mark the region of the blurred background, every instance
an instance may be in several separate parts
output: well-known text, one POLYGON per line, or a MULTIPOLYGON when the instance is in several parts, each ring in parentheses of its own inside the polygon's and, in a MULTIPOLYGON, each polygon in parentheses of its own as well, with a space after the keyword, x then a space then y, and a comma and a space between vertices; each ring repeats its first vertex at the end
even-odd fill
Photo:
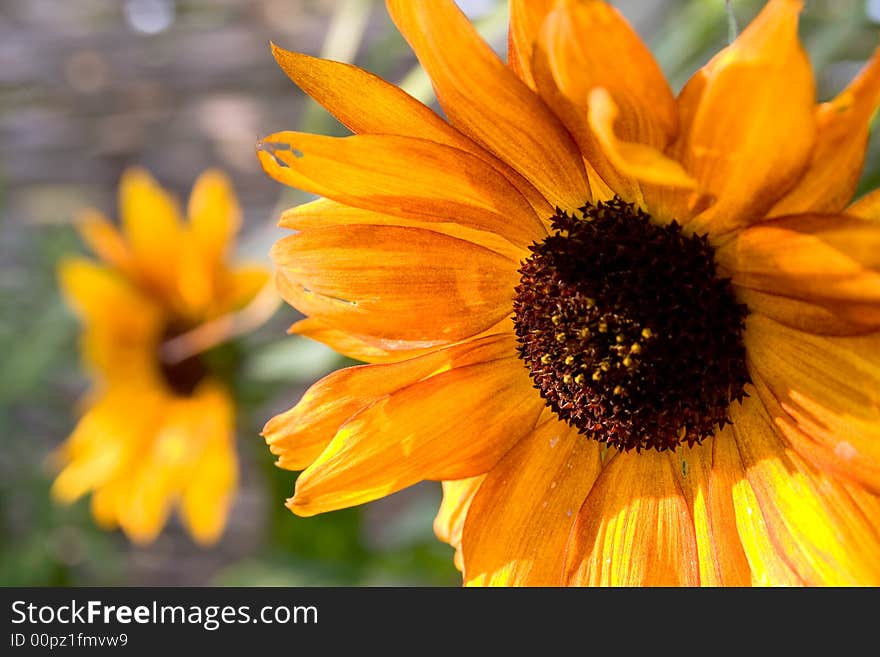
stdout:
MULTIPOLYGON (((432 523, 440 498, 439 484, 425 483, 366 506, 307 519, 295 517, 282 505, 293 489, 296 474, 278 469, 258 432, 267 419, 294 404, 310 384, 335 368, 352 364, 315 342, 284 334, 299 313, 285 305, 256 332, 239 339, 244 360, 236 387, 240 486, 224 536, 212 548, 199 547, 173 518, 153 544, 135 547, 119 532, 103 532, 91 521, 88 498, 68 507, 56 504, 47 493, 54 476, 47 457, 76 426, 78 400, 89 387, 77 353, 78 324, 59 296, 54 266, 60 256, 85 252, 70 224, 75 212, 92 206, 117 219, 116 192, 121 170, 131 165, 144 165, 167 188, 185 200, 197 175, 208 167, 220 167, 231 176, 245 215, 237 256, 268 263, 268 247, 283 234, 274 224, 281 210, 308 198, 271 180, 261 171, 253 149, 258 136, 285 129, 345 135, 342 127, 290 83, 269 54, 269 40, 292 50, 355 63, 401 85, 425 102, 433 102, 431 87, 378 0, 0 0, 0 355, 0 585, 122 585, 459 586, 450 548, 433 537, 432 523)), ((615 2, 651 47, 675 89, 727 42, 735 23, 744 26, 764 2, 732 0, 732 23, 723 0, 623 0, 615 2)), ((880 0, 807 0, 801 33, 815 68, 822 100, 845 86, 878 44, 880 0)), ((506 46, 507 3, 502 0, 458 0, 502 57, 506 46)), ((880 183, 880 140, 873 137, 859 193, 880 183)))

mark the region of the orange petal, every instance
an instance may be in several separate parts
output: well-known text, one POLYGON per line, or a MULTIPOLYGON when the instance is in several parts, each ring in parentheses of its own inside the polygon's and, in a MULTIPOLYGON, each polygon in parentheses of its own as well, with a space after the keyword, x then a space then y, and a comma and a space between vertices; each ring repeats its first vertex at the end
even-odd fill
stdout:
POLYGON ((599 444, 558 420, 551 412, 545 412, 544 421, 530 434, 518 442, 486 476, 468 511, 462 541, 465 584, 470 585, 531 586, 560 586, 565 549, 575 517, 600 471, 599 444))
POLYGON ((733 442, 732 437, 722 434, 701 445, 690 448, 681 448, 671 457, 677 479, 689 502, 694 520, 701 586, 748 586, 751 582, 751 574, 736 526, 732 490, 736 482, 735 473, 726 468, 723 461, 714 457, 719 441, 733 442))
POLYGON ((857 78, 836 98, 819 106, 816 113, 817 131, 817 140, 809 167, 797 185, 777 203, 770 212, 770 216, 809 212, 829 212, 834 213, 843 211, 856 190, 865 156, 871 121, 880 102, 880 50, 879 48, 857 78))
POLYGON ((180 211, 176 200, 162 189, 153 177, 145 169, 131 167, 124 172, 119 184, 119 200, 121 224, 139 268, 143 273, 147 283, 158 291, 172 296, 177 283, 177 269, 182 257, 181 251, 183 230, 180 219, 180 211))
POLYGON ((591 102, 590 93, 596 87, 606 88, 619 112, 616 128, 623 140, 640 143, 662 150, 675 136, 678 129, 678 113, 675 99, 662 71, 649 50, 619 11, 605 2, 598 0, 563 0, 545 19, 541 34, 541 46, 546 56, 556 86, 578 111, 575 120, 586 121, 586 109, 591 102))
POLYGON ((609 91, 603 88, 594 88, 589 95, 588 121, 594 135, 610 162, 622 173, 638 181, 665 186, 692 189, 698 185, 679 163, 671 159, 655 148, 648 145, 619 139, 614 131, 619 111, 609 91))
POLYGON ((701 188, 717 199, 713 205, 694 219, 692 231, 720 235, 762 218, 775 202, 799 180, 809 162, 815 137, 815 86, 809 61, 798 40, 798 19, 802 0, 770 0, 755 20, 742 32, 734 43, 717 55, 691 79, 680 94, 679 101, 682 133, 672 153, 698 181, 701 188))
POLYGON ((369 72, 351 64, 318 58, 286 50, 272 43, 272 53, 278 64, 296 85, 323 106, 354 133, 407 136, 430 140, 459 148, 470 142, 452 128, 431 109, 398 87, 369 72))
POLYGON ((510 16, 508 40, 508 65, 532 90, 536 88, 531 66, 533 49, 544 20, 556 4, 556 0, 510 0, 510 16))
MULTIPOLYGON (((826 310, 825 315, 834 315, 837 325, 844 321, 853 327, 852 332, 863 332, 880 328, 880 224, 844 215, 795 215, 772 220, 747 228, 716 252, 719 264, 731 274, 734 285, 777 297, 797 300, 803 303, 789 308, 799 312, 806 305, 826 310)), ((822 329, 822 324, 811 326, 806 323, 807 318, 820 321, 823 315, 818 312, 806 316, 787 313, 785 304, 762 303, 764 297, 752 296, 749 301, 753 310, 795 327, 822 329)))
POLYGON ((849 215, 875 221, 880 219, 880 188, 866 194, 847 208, 845 212, 849 215))
POLYGON ((643 200, 642 192, 637 181, 617 169, 606 154, 588 122, 586 103, 577 106, 559 87, 554 75, 554 67, 547 47, 540 38, 534 48, 531 70, 538 92, 545 102, 563 122, 575 140, 583 156, 584 164, 591 190, 590 202, 605 201, 617 195, 629 202, 642 204, 643 200))
POLYGON ((644 205, 643 193, 634 177, 647 170, 653 172, 654 167, 643 165, 658 162, 662 168, 675 170, 677 179, 681 177, 674 164, 668 166, 660 152, 678 131, 678 112, 672 93, 652 55, 619 12, 608 4, 594 0, 578 1, 567 0, 557 3, 557 8, 544 18, 531 65, 536 87, 547 103, 561 119, 577 141, 589 164, 587 168, 593 193, 593 201, 606 200, 612 195, 600 189, 606 185, 627 201, 644 205), (597 87, 607 88, 613 100, 612 105, 621 109, 617 127, 623 137, 619 141, 613 133, 613 116, 603 131, 604 141, 599 141, 588 119, 590 92, 597 87), (629 171, 625 163, 635 157, 635 171, 629 171), (646 147, 638 148, 633 143, 642 143, 646 147))
POLYGON ((197 247, 209 266, 217 266, 227 253, 241 222, 241 211, 229 178, 220 170, 208 170, 201 174, 194 184, 188 201, 189 230, 197 247))
POLYGON ((452 0, 437 0, 431 3, 411 2, 407 0, 388 0, 387 4, 392 18, 412 48, 432 80, 439 101, 451 123, 468 136, 510 165, 536 187, 552 205, 574 212, 589 197, 589 186, 578 149, 567 132, 540 99, 509 69, 497 57, 452 0))
POLYGON ((443 493, 441 504, 433 524, 434 531, 437 537, 455 549, 454 564, 459 571, 463 571, 463 561, 461 545, 463 526, 472 500, 486 475, 479 475, 471 478, 441 482, 443 493))
POLYGON ((652 451, 616 453, 606 464, 577 515, 568 543, 563 581, 568 585, 591 586, 692 586, 700 583, 695 531, 687 500, 677 481, 673 462, 668 455, 652 451))
POLYGON ((276 465, 289 470, 301 470, 309 466, 324 449, 339 429, 351 416, 382 398, 426 378, 452 368, 462 362, 469 363, 468 356, 487 341, 483 340, 433 351, 416 358, 395 363, 351 367, 334 371, 310 387, 295 407, 272 418, 265 426, 262 433, 272 453, 279 457, 276 465))
POLYGON ((545 228, 528 203, 503 176, 473 155, 429 141, 406 137, 365 135, 337 138, 283 131, 269 136, 261 142, 258 156, 266 172, 280 182, 324 196, 344 204, 367 210, 430 222, 455 223, 501 235, 518 245, 527 246, 547 233, 545 228))
POLYGON ((760 522, 766 529, 768 539, 756 545, 743 541, 758 584, 788 584, 790 577, 775 582, 775 563, 783 562, 800 582, 809 586, 877 586, 880 581, 880 535, 877 523, 879 505, 877 498, 866 497, 857 492, 858 501, 854 500, 852 492, 835 478, 808 465, 787 444, 774 428, 773 421, 758 399, 752 398, 742 405, 732 404, 730 411, 736 443, 749 486, 736 489, 737 520, 741 524, 760 522), (873 512, 865 515, 866 507, 873 512))
POLYGON ((317 341, 328 346, 338 353, 350 358, 372 364, 398 361, 421 355, 430 349, 425 347, 409 349, 404 348, 398 340, 392 343, 367 336, 357 335, 327 324, 318 319, 311 317, 296 322, 288 329, 288 333, 300 335, 317 341))
POLYGON ((286 300, 306 315, 333 318, 332 323, 354 333, 393 340, 426 341, 425 347, 472 336, 496 323, 511 313, 511 298, 518 279, 517 264, 491 251, 465 241, 417 228, 351 225, 310 230, 282 239, 273 246, 272 256, 279 270, 279 291, 286 300))
POLYGON ((349 419, 314 463, 297 478, 295 496, 287 503, 293 512, 306 516, 363 503, 385 496, 425 479, 445 480, 471 477, 489 471, 511 446, 533 427, 544 405, 516 355, 514 336, 499 336, 468 355, 473 364, 459 366, 408 386, 375 402, 349 419))
MULTIPOLYGON (((401 361, 423 355, 437 348, 436 344, 417 341, 387 340, 370 336, 354 334, 346 331, 344 327, 327 324, 318 319, 310 317, 294 323, 288 330, 288 333, 301 335, 319 341, 337 352, 350 358, 372 364, 401 361)), ((512 317, 507 317, 497 324, 468 340, 476 340, 512 330, 512 317)))
POLYGON ((773 319, 793 328, 820 335, 859 335, 873 330, 869 324, 850 321, 837 312, 832 304, 818 305, 812 301, 801 300, 758 291, 743 287, 736 287, 737 299, 748 306, 754 312, 773 319))
POLYGON ((368 72, 350 64, 316 58, 289 51, 272 44, 272 50, 277 62, 294 83, 323 106, 352 131, 359 134, 394 135, 425 139, 471 153, 502 173, 532 204, 543 216, 552 214, 552 208, 534 187, 519 174, 448 124, 431 109, 399 88, 368 72), (364 111, 364 107, 369 107, 371 111, 364 111))
POLYGON ((756 385, 768 408, 773 408, 775 426, 798 452, 819 467, 836 473, 880 493, 880 358, 880 334, 844 338, 816 336, 788 328, 755 314, 747 323, 746 344, 756 385))
POLYGON ((279 226, 299 231, 329 226, 352 225, 377 225, 408 226, 430 230, 469 241, 489 249, 518 262, 526 258, 529 254, 528 250, 514 245, 499 234, 466 227, 456 223, 439 223, 415 218, 411 219, 349 206, 324 198, 316 200, 293 207, 283 212, 278 222, 279 226))

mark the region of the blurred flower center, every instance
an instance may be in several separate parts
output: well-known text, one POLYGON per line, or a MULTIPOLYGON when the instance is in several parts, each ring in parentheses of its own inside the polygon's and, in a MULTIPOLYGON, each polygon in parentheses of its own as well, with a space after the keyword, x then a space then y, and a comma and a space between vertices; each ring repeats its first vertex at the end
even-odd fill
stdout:
POLYGON ((169 341, 182 335, 187 332, 188 328, 178 323, 172 322, 167 325, 160 340, 159 355, 160 371, 165 383, 177 396, 190 396, 209 373, 209 369, 199 353, 180 359, 174 360, 170 359, 162 353, 162 347, 169 341))
POLYGON ((706 236, 685 235, 676 221, 661 227, 642 211, 616 198, 609 202, 583 206, 580 218, 560 211, 552 218, 554 233, 531 248, 532 253, 522 264, 514 305, 519 354, 546 403, 561 419, 587 435, 623 450, 640 449, 674 450, 678 445, 700 443, 729 421, 726 411, 731 401, 744 397, 744 385, 749 382, 742 336, 747 307, 737 302, 729 279, 717 277, 713 250, 706 236))

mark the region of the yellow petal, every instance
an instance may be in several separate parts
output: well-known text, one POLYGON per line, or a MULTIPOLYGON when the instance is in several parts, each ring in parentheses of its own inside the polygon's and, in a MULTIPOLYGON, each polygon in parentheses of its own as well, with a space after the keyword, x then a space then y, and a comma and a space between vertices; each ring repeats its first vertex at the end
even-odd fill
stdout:
POLYGON ((563 582, 570 585, 641 586, 692 586, 700 583, 695 531, 687 500, 677 481, 669 455, 650 450, 643 452, 617 453, 607 462, 580 510, 576 512, 576 518, 568 544, 563 582))
POLYGON ((180 511, 184 523, 195 540, 202 545, 210 545, 218 540, 225 526, 230 506, 234 498, 238 482, 238 469, 234 438, 234 404, 226 391, 216 385, 202 385, 194 397, 189 411, 191 420, 190 441, 199 441, 203 445, 195 453, 191 466, 187 469, 180 495, 180 511))
POLYGON ((107 264, 130 276, 134 275, 134 265, 131 252, 128 245, 114 225, 100 213, 94 210, 86 210, 77 217, 75 225, 81 237, 87 246, 107 264))
POLYGON ((55 456, 61 469, 52 486, 51 492, 55 499, 64 503, 71 503, 90 491, 100 488, 117 477, 123 475, 125 466, 142 439, 144 411, 149 407, 149 398, 139 412, 133 415, 125 405, 134 400, 114 390, 97 397, 94 402, 77 423, 73 432, 55 456))
MULTIPOLYGON (((155 437, 166 419, 175 417, 176 413, 168 398, 147 379, 127 381, 113 386, 85 418, 95 418, 95 413, 102 413, 104 420, 89 427, 88 443, 72 445, 70 468, 82 467, 105 458, 108 453, 115 454, 116 468, 106 476, 88 481, 88 487, 93 489, 92 511, 98 524, 108 528, 119 526, 132 541, 145 544, 153 540, 164 525, 172 505, 172 492, 165 483, 166 475, 164 468, 154 468, 151 456, 156 444, 155 437)), ((79 437, 75 433, 70 442, 78 441, 79 437)))
POLYGON ((878 50, 859 75, 843 92, 830 102, 819 105, 816 115, 817 131, 817 140, 808 169, 795 187, 777 202, 769 214, 775 216, 805 212, 841 212, 850 201, 857 186, 865 156, 871 121, 880 102, 880 50, 878 50))
POLYGON ((756 385, 767 406, 775 410, 773 421, 778 431, 784 434, 794 449, 817 466, 854 480, 880 494, 880 356, 880 334, 852 337, 831 337, 817 336, 788 328, 755 314, 747 322, 746 344, 756 385))
POLYGON ((487 475, 468 510, 462 542, 465 584, 470 585, 561 586, 565 549, 576 515, 600 471, 599 444, 558 420, 551 412, 545 411, 544 421, 529 435, 520 440, 487 475))
POLYGON ((209 309, 217 295, 217 282, 219 271, 217 265, 210 264, 209 258, 191 234, 184 231, 181 235, 181 240, 178 246, 186 256, 181 258, 177 265, 173 291, 169 301, 173 312, 181 316, 188 323, 197 323, 209 314, 209 309))
MULTIPOLYGON (((880 328, 880 224, 844 215, 796 215, 772 220, 747 228, 716 252, 719 264, 731 274, 734 285, 763 293, 767 295, 800 301, 800 305, 788 306, 791 311, 801 312, 804 305, 817 307, 835 318, 837 325, 844 321, 853 327, 850 332, 864 332, 880 328)), ((806 315, 786 312, 787 305, 762 303, 763 297, 751 296, 749 301, 753 310, 795 327, 822 329, 822 313, 806 315), (817 320, 815 325, 804 324, 808 318, 817 320)))
POLYGON ((207 267, 217 266, 227 254, 241 222, 241 211, 230 180, 227 175, 218 170, 208 170, 201 174, 194 184, 189 199, 188 207, 189 229, 195 244, 205 259, 207 267))
POLYGON ((751 489, 744 495, 737 491, 738 522, 746 523, 749 515, 759 514, 770 539, 762 544, 765 551, 759 551, 747 542, 746 551, 756 573, 760 573, 763 562, 782 560, 801 582, 810 586, 877 586, 880 581, 880 562, 875 558, 880 552, 880 535, 877 524, 877 511, 880 507, 875 496, 872 515, 866 515, 864 505, 872 505, 867 497, 855 502, 850 491, 835 478, 808 465, 789 447, 774 428, 772 419, 758 399, 749 399, 744 405, 732 404, 730 411, 737 448, 751 489))
POLYGON ((271 273, 268 267, 261 264, 245 264, 226 272, 225 283, 217 301, 217 313, 239 310, 250 302, 270 283, 271 273))
MULTIPOLYGON (((728 424, 715 438, 713 454, 713 463, 716 471, 724 474, 725 478, 732 483, 731 492, 733 508, 733 520, 737 529, 750 574, 751 584, 757 586, 801 586, 803 582, 787 563, 785 555, 780 553, 773 544, 767 523, 760 511, 760 504, 746 475, 733 430, 728 424)), ((753 400, 747 400, 746 404, 751 404, 753 400)))
POLYGON ((439 101, 450 122, 465 134, 510 165, 536 187, 551 204, 573 212, 589 198, 589 187, 578 149, 566 131, 547 107, 517 76, 500 61, 452 0, 437 0, 431 3, 411 2, 407 0, 388 0, 387 5, 392 18, 410 45, 432 81, 439 101))
POLYGON ((59 283, 67 300, 87 326, 111 326, 120 336, 128 335, 132 342, 147 336, 151 336, 160 313, 159 309, 125 278, 103 265, 81 258, 70 258, 61 261, 58 268, 59 283))
POLYGON ((363 503, 385 496, 425 479, 446 480, 476 476, 490 470, 509 448, 534 426, 543 404, 515 353, 515 342, 512 336, 501 336, 467 355, 473 364, 464 364, 413 384, 382 398, 349 419, 314 463, 297 478, 296 493, 287 505, 298 515, 309 515, 363 503))
POLYGON ((693 220, 693 232, 720 235, 762 218, 778 199, 797 183, 809 162, 815 138, 815 86, 808 58, 799 43, 797 32, 801 0, 770 0, 759 15, 739 36, 733 44, 718 54, 689 81, 679 96, 681 135, 673 151, 674 155, 716 201, 693 220))
POLYGON ((81 350, 84 360, 106 378, 125 381, 136 371, 150 370, 155 362, 155 344, 164 320, 164 312, 119 274, 95 262, 83 259, 69 259, 61 261, 58 271, 60 287, 68 303, 79 316, 84 326, 81 342, 81 350))
POLYGON ((280 182, 362 209, 429 222, 455 223, 501 235, 518 245, 525 246, 545 235, 547 231, 526 200, 502 175, 469 153, 424 140, 407 137, 363 135, 344 138, 336 138, 283 131, 269 136, 261 142, 258 156, 266 172, 280 182))
POLYGON ((736 526, 732 490, 737 481, 738 471, 732 471, 725 467, 723 457, 716 458, 715 454, 725 447, 718 445, 719 441, 733 442, 733 437, 722 434, 700 445, 689 448, 679 448, 671 458, 678 481, 689 502, 694 520, 700 582, 701 586, 748 586, 751 582, 751 573, 736 526))
POLYGON ((479 475, 475 477, 441 482, 443 493, 441 504, 433 524, 434 532, 439 539, 446 542, 455 549, 454 564, 459 571, 463 571, 463 562, 461 544, 463 526, 472 500, 486 475, 479 475))
POLYGON ((190 448, 189 442, 193 437, 189 431, 190 421, 185 405, 169 397, 164 408, 154 416, 150 438, 136 458, 130 464, 125 483, 118 494, 118 520, 120 527, 133 542, 144 544, 152 542, 164 526, 179 494, 180 470, 190 448))
POLYGON ((183 229, 180 220, 180 210, 174 198, 164 191, 146 170, 139 168, 129 168, 124 173, 119 184, 119 200, 121 224, 137 263, 147 283, 161 293, 172 294, 176 286, 177 268, 182 257, 180 249, 182 242, 183 229))
POLYGON ((279 291, 286 300, 306 315, 332 318, 332 324, 342 326, 354 333, 393 340, 426 341, 425 347, 470 337, 495 324, 511 312, 511 296, 518 279, 516 263, 474 244, 429 231, 413 228, 378 226, 342 226, 310 230, 279 240, 272 249, 272 256, 279 270, 279 291))

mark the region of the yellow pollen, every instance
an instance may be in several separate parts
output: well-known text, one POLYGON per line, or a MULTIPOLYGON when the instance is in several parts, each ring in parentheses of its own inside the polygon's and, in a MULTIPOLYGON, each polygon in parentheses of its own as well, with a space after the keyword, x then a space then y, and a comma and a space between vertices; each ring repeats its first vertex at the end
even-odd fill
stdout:
POLYGON ((630 353, 635 354, 639 354, 641 351, 641 347, 639 343, 633 343, 631 347, 630 348, 630 353))
POLYGON ((642 329, 641 334, 643 338, 648 339, 652 337, 653 333, 650 328, 647 328, 647 327, 642 329))
POLYGON ((591 378, 595 381, 599 381, 601 378, 601 371, 599 370, 595 370, 591 378))
POLYGON ((565 341, 567 336, 563 333, 557 333, 555 337, 556 341, 560 343, 565 341))
POLYGON ((566 384, 570 384, 572 380, 572 376, 569 374, 565 374, 563 377, 563 382, 566 384))
POLYGON ((558 325, 561 319, 561 315, 556 314, 556 315, 551 316, 551 321, 554 325, 558 325))
POLYGON ((571 365, 574 361, 574 356, 570 355, 568 355, 564 360, 565 365, 571 365))
POLYGON ((610 369, 610 365, 608 361, 602 361, 599 366, 602 371, 606 372, 610 369))
POLYGON ((598 330, 600 333, 604 333, 608 331, 608 327, 607 323, 603 321, 598 324, 598 330))
POLYGON ((582 339, 584 339, 589 336, 590 332, 589 328, 584 327, 584 328, 579 329, 578 333, 578 337, 582 339))
POLYGON ((623 359, 622 363, 625 367, 629 368, 633 363, 632 357, 628 356, 627 356, 623 359))
POLYGON ((622 334, 618 334, 615 339, 616 339, 617 344, 623 343, 625 339, 623 335, 622 334))
POLYGON ((618 385, 613 389, 613 394, 618 395, 622 394, 624 390, 622 386, 618 385))
POLYGON ((575 383, 580 385, 584 382, 585 378, 585 376, 581 373, 582 374, 578 374, 574 379, 575 383))
POLYGON ((552 360, 551 356, 548 354, 546 354, 542 356, 540 360, 542 364, 546 365, 550 363, 552 360))

